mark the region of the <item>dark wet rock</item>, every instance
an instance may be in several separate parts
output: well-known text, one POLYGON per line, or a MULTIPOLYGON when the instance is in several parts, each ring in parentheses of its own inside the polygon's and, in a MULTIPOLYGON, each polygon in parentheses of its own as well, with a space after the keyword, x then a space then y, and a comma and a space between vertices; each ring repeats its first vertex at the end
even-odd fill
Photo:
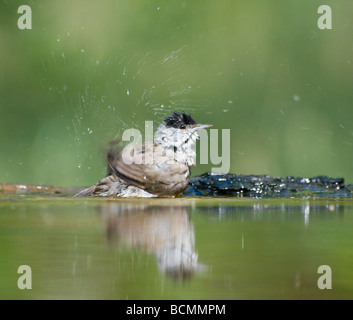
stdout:
POLYGON ((236 197, 269 198, 294 198, 309 197, 352 198, 353 186, 352 184, 345 186, 343 178, 332 178, 325 176, 319 176, 310 178, 300 177, 292 177, 290 176, 285 178, 273 177, 262 175, 237 175, 233 174, 219 175, 215 175, 208 173, 190 179, 189 185, 182 195, 187 196, 196 196, 225 197, 223 196, 236 197))

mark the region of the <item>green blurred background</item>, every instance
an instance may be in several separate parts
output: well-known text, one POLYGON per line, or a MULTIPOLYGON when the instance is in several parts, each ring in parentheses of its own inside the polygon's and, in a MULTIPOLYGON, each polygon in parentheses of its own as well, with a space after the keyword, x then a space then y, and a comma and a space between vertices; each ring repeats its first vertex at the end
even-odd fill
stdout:
MULTIPOLYGON (((199 123, 212 123, 216 129, 231 129, 231 172, 239 174, 266 174, 274 176, 313 176, 317 175, 340 176, 353 183, 353 89, 353 4, 351 0, 331 1, 305 0, 252 0, 194 0, 172 1, 155 0, 51 1, 11 1, 0 1, 0 183, 17 183, 50 184, 59 186, 92 185, 105 174, 104 150, 107 142, 131 127, 143 128, 145 120, 154 120, 156 125, 173 110, 189 112, 199 123), (317 27, 318 7, 324 4, 330 5, 333 12, 333 30, 321 30, 317 27), (18 30, 18 7, 24 4, 30 5, 32 10, 32 30, 18 30)), ((210 170, 211 165, 199 165, 192 170, 194 175, 210 170)))

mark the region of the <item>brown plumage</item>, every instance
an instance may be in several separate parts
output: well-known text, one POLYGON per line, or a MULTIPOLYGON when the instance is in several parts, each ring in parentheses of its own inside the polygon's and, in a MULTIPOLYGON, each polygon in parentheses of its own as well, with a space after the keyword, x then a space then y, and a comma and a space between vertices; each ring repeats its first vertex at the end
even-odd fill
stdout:
POLYGON ((112 143, 107 153, 107 158, 108 176, 100 180, 97 184, 78 193, 74 196, 105 196, 128 197, 156 197, 154 196, 166 197, 175 196, 181 193, 186 189, 191 173, 190 166, 195 164, 196 155, 195 146, 198 135, 197 130, 211 126, 209 125, 198 125, 192 117, 183 113, 174 112, 172 115, 164 119, 164 121, 158 128, 153 141, 148 142, 130 148, 118 149, 112 143))

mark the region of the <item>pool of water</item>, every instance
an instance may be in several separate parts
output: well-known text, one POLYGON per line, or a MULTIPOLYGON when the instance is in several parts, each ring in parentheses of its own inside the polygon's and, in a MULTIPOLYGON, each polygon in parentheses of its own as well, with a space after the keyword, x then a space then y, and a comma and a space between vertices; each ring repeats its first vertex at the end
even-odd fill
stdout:
POLYGON ((353 298, 353 201, 349 199, 326 200, 298 199, 196 198, 133 200, 115 199, 75 199, 63 196, 17 195, 0 195, 0 299, 349 299, 353 298), (21 275, 31 276, 31 289, 19 289, 21 275), (30 267, 31 273, 18 273, 18 268, 24 265, 30 267))

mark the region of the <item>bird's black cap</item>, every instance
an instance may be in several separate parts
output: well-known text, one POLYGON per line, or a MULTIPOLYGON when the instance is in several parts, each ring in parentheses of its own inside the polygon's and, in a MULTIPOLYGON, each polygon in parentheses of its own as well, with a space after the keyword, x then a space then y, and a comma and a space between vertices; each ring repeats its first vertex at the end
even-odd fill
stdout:
POLYGON ((163 121, 166 126, 166 127, 170 127, 179 128, 181 124, 188 125, 190 125, 197 124, 197 123, 191 116, 184 113, 174 112, 173 113, 171 116, 166 117, 163 121))

